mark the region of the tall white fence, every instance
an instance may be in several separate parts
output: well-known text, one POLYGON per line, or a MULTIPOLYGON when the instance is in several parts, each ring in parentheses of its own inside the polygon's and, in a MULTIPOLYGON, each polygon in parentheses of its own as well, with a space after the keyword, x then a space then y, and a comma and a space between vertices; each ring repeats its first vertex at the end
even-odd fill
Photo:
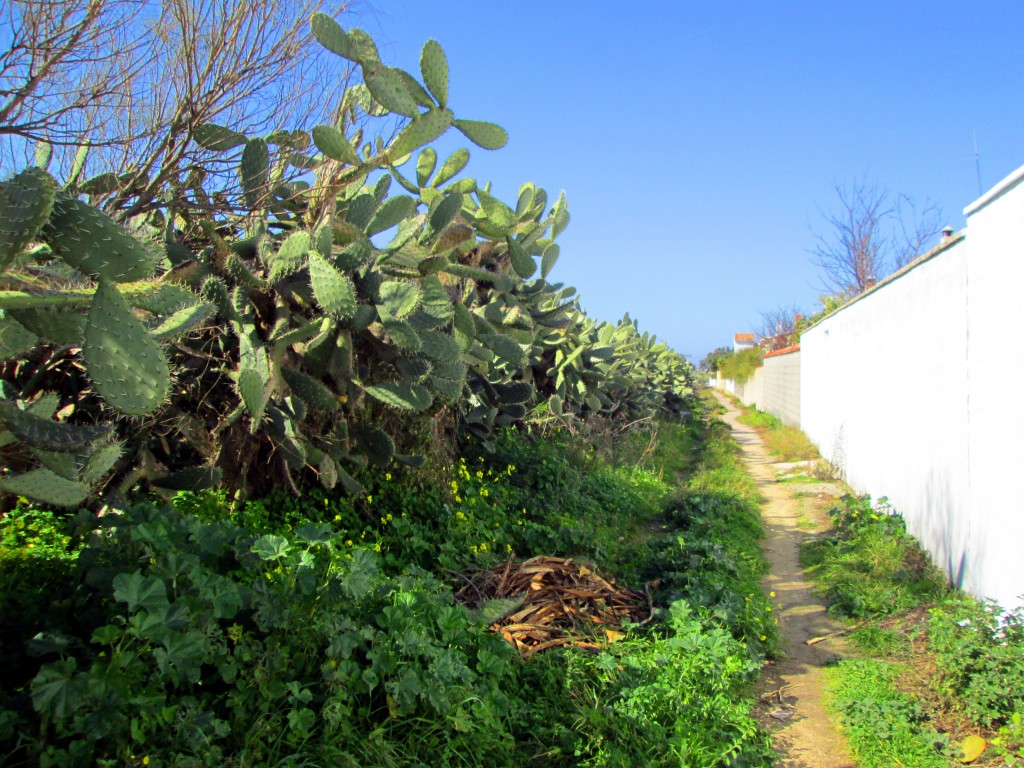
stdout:
POLYGON ((1024 469, 1024 408, 1017 402, 1015 384, 1024 380, 1024 355, 1020 351, 1024 314, 1024 171, 1022 167, 965 210, 969 223, 964 231, 801 335, 800 425, 826 456, 841 465, 852 488, 876 496, 885 495, 956 585, 1011 608, 1024 603, 1024 501, 1016 481, 1024 469))

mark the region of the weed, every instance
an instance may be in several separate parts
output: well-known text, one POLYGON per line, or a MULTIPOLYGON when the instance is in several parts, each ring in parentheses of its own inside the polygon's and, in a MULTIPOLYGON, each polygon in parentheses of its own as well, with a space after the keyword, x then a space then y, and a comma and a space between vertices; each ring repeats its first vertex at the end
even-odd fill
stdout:
POLYGON ((946 578, 931 563, 916 541, 906 533, 903 518, 891 512, 882 499, 877 509, 866 497, 845 496, 829 511, 834 531, 831 536, 804 544, 801 553, 801 563, 822 587, 831 612, 838 615, 862 618, 893 613, 942 596, 946 591, 946 578))
POLYGON ((828 676, 832 708, 839 717, 851 748, 863 768, 890 768, 896 764, 910 768, 946 768, 950 763, 945 738, 928 728, 924 713, 912 698, 898 691, 896 685, 897 669, 884 661, 851 659, 841 661, 829 670, 828 676))

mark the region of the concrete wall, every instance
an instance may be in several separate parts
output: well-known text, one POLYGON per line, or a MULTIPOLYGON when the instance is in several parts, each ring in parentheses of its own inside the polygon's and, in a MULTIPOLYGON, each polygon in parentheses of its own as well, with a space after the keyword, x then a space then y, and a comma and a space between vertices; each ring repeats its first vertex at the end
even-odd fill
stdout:
POLYGON ((718 377, 711 385, 733 394, 745 405, 767 412, 779 418, 786 424, 799 427, 800 423, 800 352, 798 348, 767 354, 762 367, 758 368, 750 379, 742 384, 718 377))
POLYGON ((758 408, 779 418, 784 424, 799 427, 801 410, 800 400, 801 390, 800 370, 801 366, 801 353, 800 346, 787 350, 766 354, 761 372, 763 377, 762 394, 758 408))
POLYGON ((965 567, 969 590, 990 595, 1004 604, 1024 592, 1024 502, 1017 484, 1023 466, 1021 445, 1024 438, 1024 411, 1017 399, 1017 385, 1024 380, 1024 357, 1021 353, 1020 331, 1024 328, 1024 200, 1024 168, 1020 169, 967 209, 969 258, 967 302, 968 322, 968 441, 970 496, 969 543, 965 567))
POLYGON ((1009 607, 1024 604, 1024 560, 1019 551, 1024 538, 1024 503, 1012 482, 1021 471, 1020 445, 1024 429, 1024 410, 1016 404, 1011 383, 1024 380, 1024 357, 1017 350, 1016 336, 1024 320, 1024 302, 1019 298, 1024 272, 1024 167, 964 212, 969 221, 965 232, 917 261, 801 335, 801 426, 826 457, 841 465, 852 488, 876 497, 885 495, 956 585, 1009 607))

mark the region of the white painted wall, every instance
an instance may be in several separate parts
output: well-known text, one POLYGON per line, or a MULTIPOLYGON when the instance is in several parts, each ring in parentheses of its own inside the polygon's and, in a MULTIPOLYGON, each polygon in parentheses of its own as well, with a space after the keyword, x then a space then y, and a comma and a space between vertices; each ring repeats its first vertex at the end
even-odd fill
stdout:
POLYGON ((842 466, 853 489, 876 497, 885 495, 954 583, 979 596, 995 599, 1008 608, 1024 604, 1024 507, 1014 481, 1021 474, 1024 413, 1007 382, 1024 381, 1024 357, 1017 351, 1016 336, 1024 324, 1024 187, 1024 167, 964 212, 969 217, 965 235, 924 257, 801 335, 801 427, 826 456, 842 466))
POLYGON ((763 380, 761 397, 758 408, 777 417, 785 424, 800 427, 800 380, 801 350, 797 349, 783 354, 773 354, 765 357, 761 371, 763 380))
POLYGON ((1024 409, 1017 397, 1016 385, 1024 380, 1024 362, 1019 337, 1024 324, 1024 168, 1020 169, 967 209, 969 261, 967 303, 968 312, 969 456, 970 480, 969 550, 966 564, 966 588, 1008 604, 1024 602, 1018 598, 1024 591, 1024 505, 1017 482, 1024 467, 1022 448, 1024 437, 1024 409))
POLYGON ((764 383, 763 368, 758 368, 748 380, 742 383, 735 383, 734 388, 736 396, 747 406, 757 407, 763 398, 763 387, 764 383))

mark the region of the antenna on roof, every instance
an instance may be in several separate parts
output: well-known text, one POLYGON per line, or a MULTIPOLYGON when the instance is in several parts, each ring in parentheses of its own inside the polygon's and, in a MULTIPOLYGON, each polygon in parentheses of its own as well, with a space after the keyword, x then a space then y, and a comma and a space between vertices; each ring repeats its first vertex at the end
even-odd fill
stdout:
POLYGON ((978 190, 979 197, 983 195, 980 166, 980 156, 977 139, 976 130, 973 132, 974 144, 978 190))

